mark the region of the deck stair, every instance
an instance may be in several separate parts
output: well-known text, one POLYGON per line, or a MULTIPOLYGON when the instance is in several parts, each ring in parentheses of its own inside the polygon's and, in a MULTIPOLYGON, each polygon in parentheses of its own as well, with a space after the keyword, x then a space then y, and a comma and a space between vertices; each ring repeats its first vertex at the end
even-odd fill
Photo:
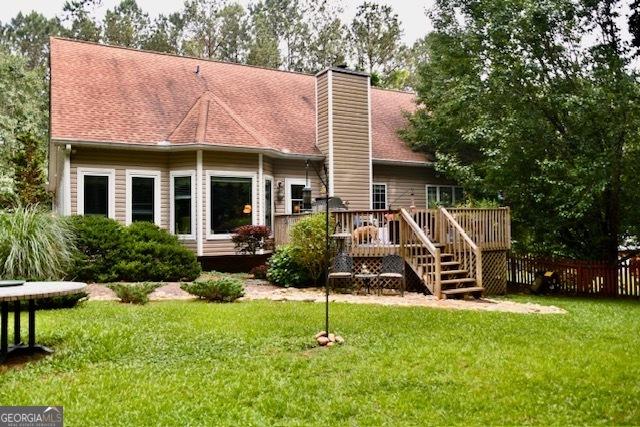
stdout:
POLYGON ((436 219, 426 222, 431 225, 431 229, 425 230, 407 210, 401 208, 401 238, 400 251, 407 263, 423 282, 428 290, 438 298, 461 298, 467 295, 475 297, 481 296, 484 290, 482 286, 481 253, 477 246, 445 208, 438 208, 436 219))

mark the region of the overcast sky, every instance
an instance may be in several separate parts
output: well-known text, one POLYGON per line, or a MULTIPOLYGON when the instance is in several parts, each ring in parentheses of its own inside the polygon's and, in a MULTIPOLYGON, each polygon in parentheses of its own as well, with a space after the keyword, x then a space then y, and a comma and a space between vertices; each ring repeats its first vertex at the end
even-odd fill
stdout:
MULTIPOLYGON (((379 2, 392 5, 398 14, 404 29, 404 42, 410 44, 427 33, 431 27, 425 15, 425 9, 431 7, 433 0, 397 0, 393 1, 379 2)), ((0 0, 0 21, 4 22, 8 21, 19 12, 27 13, 35 9, 49 18, 60 13, 65 0, 0 0)), ((152 16, 162 13, 166 14, 180 10, 185 0, 136 0, 140 7, 152 16)), ((344 18, 349 23, 355 14, 356 7, 365 0, 341 0, 345 10, 344 18)), ((120 0, 102 0, 102 13, 117 4, 120 0)), ((250 0, 239 0, 240 3, 246 6, 250 0)))

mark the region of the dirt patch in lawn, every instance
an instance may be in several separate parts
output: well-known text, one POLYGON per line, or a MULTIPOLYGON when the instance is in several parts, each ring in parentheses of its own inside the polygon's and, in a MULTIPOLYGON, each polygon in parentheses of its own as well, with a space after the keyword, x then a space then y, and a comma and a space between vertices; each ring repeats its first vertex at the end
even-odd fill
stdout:
MULTIPOLYGON (((390 306, 405 306, 465 310, 489 311, 532 314, 563 314, 567 312, 559 307, 528 303, 521 303, 496 299, 486 298, 478 300, 438 300, 433 296, 412 292, 406 292, 404 296, 396 295, 362 295, 334 293, 330 295, 330 301, 335 302, 362 304, 374 304, 390 306)), ((273 286, 262 280, 246 279, 245 284, 245 296, 240 300, 254 300, 293 301, 323 303, 325 298, 323 289, 317 288, 284 288, 273 286)), ((150 294, 150 300, 167 300, 192 299, 193 297, 181 289, 179 283, 165 283, 150 294)), ((92 284, 88 286, 89 300, 117 300, 115 294, 103 284, 92 284)))

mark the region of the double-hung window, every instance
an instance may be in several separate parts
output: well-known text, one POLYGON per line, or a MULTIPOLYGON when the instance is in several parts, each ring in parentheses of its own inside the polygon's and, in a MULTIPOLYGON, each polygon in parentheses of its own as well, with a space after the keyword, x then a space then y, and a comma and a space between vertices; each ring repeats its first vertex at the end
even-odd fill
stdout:
POLYGON ((115 169, 110 169, 77 168, 77 213, 80 215, 94 215, 115 218, 115 169))
POLYGON ((171 202, 170 211, 170 231, 182 239, 195 239, 195 219, 196 215, 195 194, 195 171, 172 171, 170 175, 170 198, 171 202))
POLYGON ((426 185, 427 207, 430 209, 440 206, 449 207, 464 200, 463 188, 459 186, 442 185, 438 186, 430 185, 426 185))
POLYGON ((160 190, 160 177, 161 175, 159 171, 138 170, 126 170, 126 223, 129 224, 133 222, 150 222, 160 226, 160 190))
POLYGON ((285 187, 286 195, 285 193, 286 213, 291 214, 303 213, 311 211, 311 207, 304 204, 303 190, 306 186, 306 179, 301 179, 287 178, 285 181, 285 187))
POLYGON ((387 209, 387 185, 383 183, 372 183, 372 209, 387 209))
POLYGON ((238 173, 216 173, 209 171, 207 175, 208 185, 208 238, 214 239, 218 236, 228 238, 236 227, 255 223, 255 178, 254 174, 238 173))

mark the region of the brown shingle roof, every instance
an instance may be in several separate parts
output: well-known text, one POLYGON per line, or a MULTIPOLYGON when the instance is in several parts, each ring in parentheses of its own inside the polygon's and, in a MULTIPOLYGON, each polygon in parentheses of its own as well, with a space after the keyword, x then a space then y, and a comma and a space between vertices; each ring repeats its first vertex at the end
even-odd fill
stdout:
MULTIPOLYGON (((312 75, 128 49, 58 38, 51 38, 51 137, 55 140, 68 140, 146 144, 169 142, 175 144, 194 143, 275 150, 285 153, 305 155, 321 155, 315 144, 315 79, 312 75)), ((396 131, 404 125, 402 111, 415 109, 412 94, 374 89, 371 93, 373 153, 374 159, 410 161, 426 161, 423 155, 412 151, 398 138, 396 131)))

